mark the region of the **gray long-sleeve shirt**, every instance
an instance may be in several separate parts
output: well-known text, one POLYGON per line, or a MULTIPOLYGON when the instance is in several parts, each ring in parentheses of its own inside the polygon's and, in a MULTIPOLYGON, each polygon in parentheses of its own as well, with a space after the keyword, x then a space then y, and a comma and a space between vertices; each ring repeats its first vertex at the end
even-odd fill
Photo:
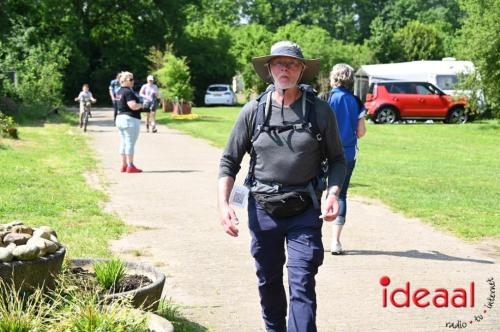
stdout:
MULTIPOLYGON (((320 147, 318 141, 307 133, 295 131, 287 131, 280 133, 262 132, 254 144, 254 148, 257 156, 254 174, 256 179, 262 181, 279 183, 285 186, 292 186, 306 183, 316 176, 320 167, 320 147)), ((251 147, 252 132, 258 104, 254 99, 244 106, 238 116, 227 143, 220 162, 219 177, 229 176, 235 178, 240 168, 240 164, 244 155, 251 147)), ((345 174, 345 161, 335 116, 328 104, 316 97, 315 104, 315 110, 318 127, 326 145, 326 154, 329 166, 328 177, 328 187, 336 185, 341 187, 343 183, 345 174)), ((302 123, 302 108, 301 97, 282 111, 281 106, 273 100, 269 122, 269 125, 277 125, 302 123)))

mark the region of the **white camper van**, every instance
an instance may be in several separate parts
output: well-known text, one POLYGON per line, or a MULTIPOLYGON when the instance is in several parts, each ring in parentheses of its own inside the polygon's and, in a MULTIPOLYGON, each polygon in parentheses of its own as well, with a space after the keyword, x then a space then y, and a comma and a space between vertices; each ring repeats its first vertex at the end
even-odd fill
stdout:
POLYGON ((475 70, 474 65, 471 61, 458 61, 453 58, 443 58, 443 61, 417 61, 398 63, 367 65, 363 65, 355 74, 355 80, 354 93, 364 101, 371 83, 385 81, 419 81, 433 83, 447 94, 452 95, 468 94, 468 91, 458 91, 455 86, 458 80, 457 75, 464 74, 466 75, 471 73, 475 70))

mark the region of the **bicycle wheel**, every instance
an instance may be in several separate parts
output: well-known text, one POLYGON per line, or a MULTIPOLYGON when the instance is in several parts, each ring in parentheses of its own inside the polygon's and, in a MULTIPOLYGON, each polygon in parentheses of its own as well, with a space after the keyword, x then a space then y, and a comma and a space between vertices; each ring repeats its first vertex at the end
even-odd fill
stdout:
POLYGON ((89 112, 87 111, 85 111, 84 116, 84 120, 83 129, 85 133, 87 129, 87 127, 89 116, 89 112))

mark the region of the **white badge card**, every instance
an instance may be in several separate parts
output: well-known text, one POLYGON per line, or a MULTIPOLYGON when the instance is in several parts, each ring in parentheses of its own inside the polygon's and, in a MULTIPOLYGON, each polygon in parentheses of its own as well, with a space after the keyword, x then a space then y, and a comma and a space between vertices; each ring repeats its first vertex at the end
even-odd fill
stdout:
POLYGON ((230 195, 229 203, 234 206, 241 208, 246 208, 248 200, 249 191, 246 187, 238 185, 235 185, 232 190, 231 194, 230 195))

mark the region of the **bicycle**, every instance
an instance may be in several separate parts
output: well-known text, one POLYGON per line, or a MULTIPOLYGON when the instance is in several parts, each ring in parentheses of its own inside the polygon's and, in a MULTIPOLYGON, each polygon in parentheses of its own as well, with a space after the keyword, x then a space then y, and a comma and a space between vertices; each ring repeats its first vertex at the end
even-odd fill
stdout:
POLYGON ((80 114, 80 128, 84 127, 83 128, 83 131, 86 132, 88 123, 88 120, 91 113, 91 102, 92 104, 90 97, 83 97, 82 102, 84 110, 84 112, 80 114))

